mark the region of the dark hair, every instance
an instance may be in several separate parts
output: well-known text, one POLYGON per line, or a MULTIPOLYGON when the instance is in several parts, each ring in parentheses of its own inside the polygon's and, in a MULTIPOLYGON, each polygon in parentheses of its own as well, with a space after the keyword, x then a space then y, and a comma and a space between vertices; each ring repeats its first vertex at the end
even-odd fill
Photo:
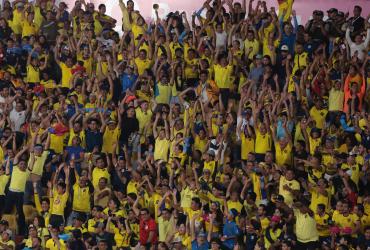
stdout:
POLYGON ((321 203, 317 205, 317 209, 318 208, 322 210, 325 211, 326 207, 324 204, 321 203))

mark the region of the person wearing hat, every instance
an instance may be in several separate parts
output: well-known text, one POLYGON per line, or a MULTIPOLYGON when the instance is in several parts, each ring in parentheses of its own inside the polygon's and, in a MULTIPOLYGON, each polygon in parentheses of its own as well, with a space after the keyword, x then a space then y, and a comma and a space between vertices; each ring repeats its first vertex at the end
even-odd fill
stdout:
POLYGON ((283 231, 279 228, 279 224, 281 221, 281 217, 276 215, 275 215, 271 217, 270 224, 266 229, 264 233, 264 245, 266 249, 268 249, 273 246, 281 244, 279 243, 282 239, 283 235, 283 231))
POLYGON ((239 213, 235 208, 229 209, 227 203, 225 205, 225 211, 224 213, 226 217, 227 218, 225 223, 223 226, 223 234, 221 238, 222 243, 223 241, 223 247, 224 245, 227 249, 231 249, 233 248, 240 233, 240 231, 237 224, 236 224, 235 220, 239 213))
POLYGON ((191 236, 191 249, 194 250, 208 250, 210 246, 209 242, 210 242, 213 229, 213 220, 216 218, 212 217, 210 219, 210 227, 208 231, 208 236, 205 232, 201 231, 196 235, 195 226, 195 222, 198 218, 201 215, 197 214, 191 218, 190 228, 191 236))
POLYGON ((11 230, 10 229, 6 229, 8 230, 3 231, 1 235, 0 244, 0 248, 3 249, 10 249, 14 250, 15 248, 15 243, 12 239, 13 234, 11 230))

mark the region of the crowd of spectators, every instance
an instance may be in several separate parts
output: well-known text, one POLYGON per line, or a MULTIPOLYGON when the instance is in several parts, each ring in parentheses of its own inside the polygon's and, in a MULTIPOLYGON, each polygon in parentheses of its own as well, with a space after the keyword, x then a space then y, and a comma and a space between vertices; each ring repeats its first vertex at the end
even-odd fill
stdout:
POLYGON ((157 4, 152 5, 157 16, 150 22, 136 9, 132 0, 118 2, 122 15, 122 27, 117 27, 117 20, 107 15, 105 4, 96 5, 80 0, 76 0, 73 6, 48 0, 15 0, 11 2, 4 0, 0 15, 0 250, 30 249, 167 250, 321 249, 370 250, 370 92, 367 86, 370 82, 370 15, 363 13, 361 6, 353 6, 353 13, 345 13, 335 8, 314 11, 306 24, 298 22, 293 0, 278 0, 278 9, 268 6, 265 1, 205 0, 191 15, 175 9, 164 18, 159 17, 157 4))

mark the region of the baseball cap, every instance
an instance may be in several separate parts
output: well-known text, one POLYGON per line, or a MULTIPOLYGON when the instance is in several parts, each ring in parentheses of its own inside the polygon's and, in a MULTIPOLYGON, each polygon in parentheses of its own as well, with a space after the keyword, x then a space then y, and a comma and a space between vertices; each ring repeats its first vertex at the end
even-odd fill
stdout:
POLYGON ((202 232, 199 232, 198 237, 206 237, 206 233, 204 231, 200 231, 202 232))
POLYGON ((262 59, 264 57, 260 54, 256 54, 258 55, 255 55, 255 59, 262 59))
POLYGON ((282 45, 281 50, 282 51, 289 51, 289 49, 287 45, 282 45))
POLYGON ((272 215, 271 221, 274 222, 280 222, 281 218, 282 217, 278 216, 274 215, 273 217, 272 215))

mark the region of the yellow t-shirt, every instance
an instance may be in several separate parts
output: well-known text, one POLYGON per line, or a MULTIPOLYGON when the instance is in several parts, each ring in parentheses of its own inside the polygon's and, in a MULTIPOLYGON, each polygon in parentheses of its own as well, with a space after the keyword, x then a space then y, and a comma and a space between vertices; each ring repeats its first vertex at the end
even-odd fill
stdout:
POLYGON ((139 76, 143 74, 146 69, 150 69, 152 65, 152 60, 146 59, 143 60, 139 58, 135 58, 134 61, 137 67, 139 76))
POLYGON ((124 247, 129 247, 130 245, 130 234, 125 230, 120 230, 119 228, 115 227, 113 231, 114 233, 114 238, 116 245, 117 248, 124 247))
POLYGON ((250 137, 246 137, 244 133, 242 133, 240 137, 241 137, 241 159, 243 160, 247 160, 248 156, 249 153, 253 153, 255 150, 255 142, 254 138, 250 137))
POLYGON ((244 42, 244 47, 245 53, 246 55, 248 51, 251 47, 252 49, 248 57, 248 59, 252 60, 255 55, 258 54, 260 46, 260 45, 259 41, 255 39, 251 41, 250 42, 247 38, 244 42))
POLYGON ((317 225, 324 226, 328 228, 323 229, 317 229, 320 237, 326 237, 330 235, 329 227, 328 226, 328 222, 329 216, 328 214, 323 214, 325 215, 321 217, 319 214, 315 214, 315 216, 314 217, 317 225))
POLYGON ((327 109, 323 109, 319 110, 314 106, 315 107, 312 107, 310 111, 310 115, 316 123, 316 127, 320 129, 324 129, 323 128, 325 124, 325 119, 328 112, 328 110, 327 109))
POLYGON ((233 67, 232 65, 228 65, 225 67, 220 66, 222 65, 217 64, 215 66, 214 64, 215 81, 217 85, 220 89, 230 89, 232 85, 232 83, 230 80, 233 71, 233 67))
POLYGON ((270 134, 266 133, 267 134, 262 135, 259 129, 257 131, 256 129, 256 134, 255 149, 255 153, 261 154, 265 154, 267 151, 271 150, 271 144, 272 142, 270 134))
POLYGON ((144 129, 150 121, 152 116, 152 111, 148 109, 146 112, 142 111, 142 109, 140 108, 136 108, 136 118, 138 119, 139 125, 139 132, 141 135, 144 131, 144 129))
POLYGON ((119 127, 117 126, 115 129, 111 130, 107 127, 106 128, 103 137, 103 141, 102 152, 105 153, 112 154, 114 149, 113 145, 116 143, 118 143, 118 141, 120 134, 121 131, 119 127))
POLYGON ((159 160, 159 159, 163 160, 167 162, 168 160, 168 155, 170 144, 170 142, 167 138, 161 139, 158 137, 155 141, 154 158, 154 160, 159 160))
POLYGON ((77 180, 75 184, 73 186, 73 200, 72 202, 73 206, 73 210, 76 211, 85 213, 89 213, 91 211, 90 204, 90 191, 88 186, 84 187, 80 187, 77 180))
POLYGON ((60 248, 58 248, 57 243, 56 245, 53 239, 48 239, 50 240, 47 240, 45 247, 50 250, 67 250, 67 248, 65 242, 61 239, 59 239, 60 244, 60 248))
POLYGON ((172 93, 172 86, 168 84, 167 85, 163 84, 160 82, 158 82, 157 87, 158 91, 158 95, 155 98, 156 102, 159 104, 169 104, 170 102, 171 97, 172 93))
POLYGON ((293 195, 288 191, 283 188, 286 185, 290 186, 288 187, 294 190, 300 190, 300 185, 298 181, 294 180, 289 181, 283 176, 280 177, 279 188, 279 194, 283 196, 284 198, 284 202, 289 205, 292 205, 293 203, 293 195))
POLYGON ((15 165, 13 168, 11 179, 9 187, 9 190, 19 192, 23 192, 25 191, 26 183, 28 179, 30 172, 27 168, 26 171, 21 171, 18 166, 19 165, 15 165))
POLYGON ((50 134, 50 149, 54 150, 55 152, 59 154, 63 152, 64 148, 64 143, 65 135, 50 134))
POLYGON ((328 110, 331 111, 341 111, 343 110, 344 96, 344 92, 341 90, 336 90, 333 88, 332 88, 329 93, 328 106, 328 110))
POLYGON ((4 174, 0 176, 0 196, 5 196, 5 189, 8 182, 10 178, 10 175, 6 175, 4 174))
POLYGON ((61 62, 60 62, 59 66, 60 66, 62 74, 61 85, 66 88, 71 88, 71 86, 70 81, 73 75, 72 74, 71 69, 73 68, 69 68, 65 63, 61 62))
MULTIPOLYGON (((37 175, 41 176, 43 172, 44 165, 47 157, 48 157, 49 153, 49 151, 42 151, 44 152, 40 155, 42 156, 35 156, 35 159, 33 168, 31 173, 37 175)), ((30 159, 29 162, 30 164, 30 159)), ((31 154, 33 154, 32 152, 31 154)))
POLYGON ((306 214, 301 213, 298 209, 294 209, 294 214, 296 218, 296 234, 298 241, 302 242, 302 243, 318 241, 318 237, 319 235, 316 226, 316 222, 314 218, 310 216, 306 212, 306 214))
POLYGON ((342 228, 350 227, 353 231, 355 228, 355 223, 359 220, 358 216, 354 214, 350 214, 347 216, 343 216, 343 214, 338 214, 338 216, 334 217, 333 215, 333 220, 335 223, 337 225, 342 228))
POLYGON ((105 177, 108 181, 109 184, 110 182, 110 175, 107 168, 101 168, 95 167, 92 173, 92 183, 95 189, 97 187, 99 182, 100 178, 105 177))
POLYGON ((65 209, 69 194, 67 189, 63 194, 59 194, 56 189, 55 187, 53 191, 53 196, 51 208, 51 214, 57 215, 64 216, 64 209, 65 209))
POLYGON ((29 83, 39 83, 40 81, 39 67, 35 67, 31 65, 27 65, 27 73, 26 82, 29 83))
POLYGON ((292 164, 292 148, 290 144, 286 145, 286 146, 283 150, 278 142, 277 144, 276 142, 275 147, 276 161, 277 165, 281 166, 286 165, 291 166, 292 164))
POLYGON ((37 31, 38 29, 35 23, 30 23, 26 20, 25 19, 22 23, 22 38, 28 36, 33 36, 37 34, 37 31))

